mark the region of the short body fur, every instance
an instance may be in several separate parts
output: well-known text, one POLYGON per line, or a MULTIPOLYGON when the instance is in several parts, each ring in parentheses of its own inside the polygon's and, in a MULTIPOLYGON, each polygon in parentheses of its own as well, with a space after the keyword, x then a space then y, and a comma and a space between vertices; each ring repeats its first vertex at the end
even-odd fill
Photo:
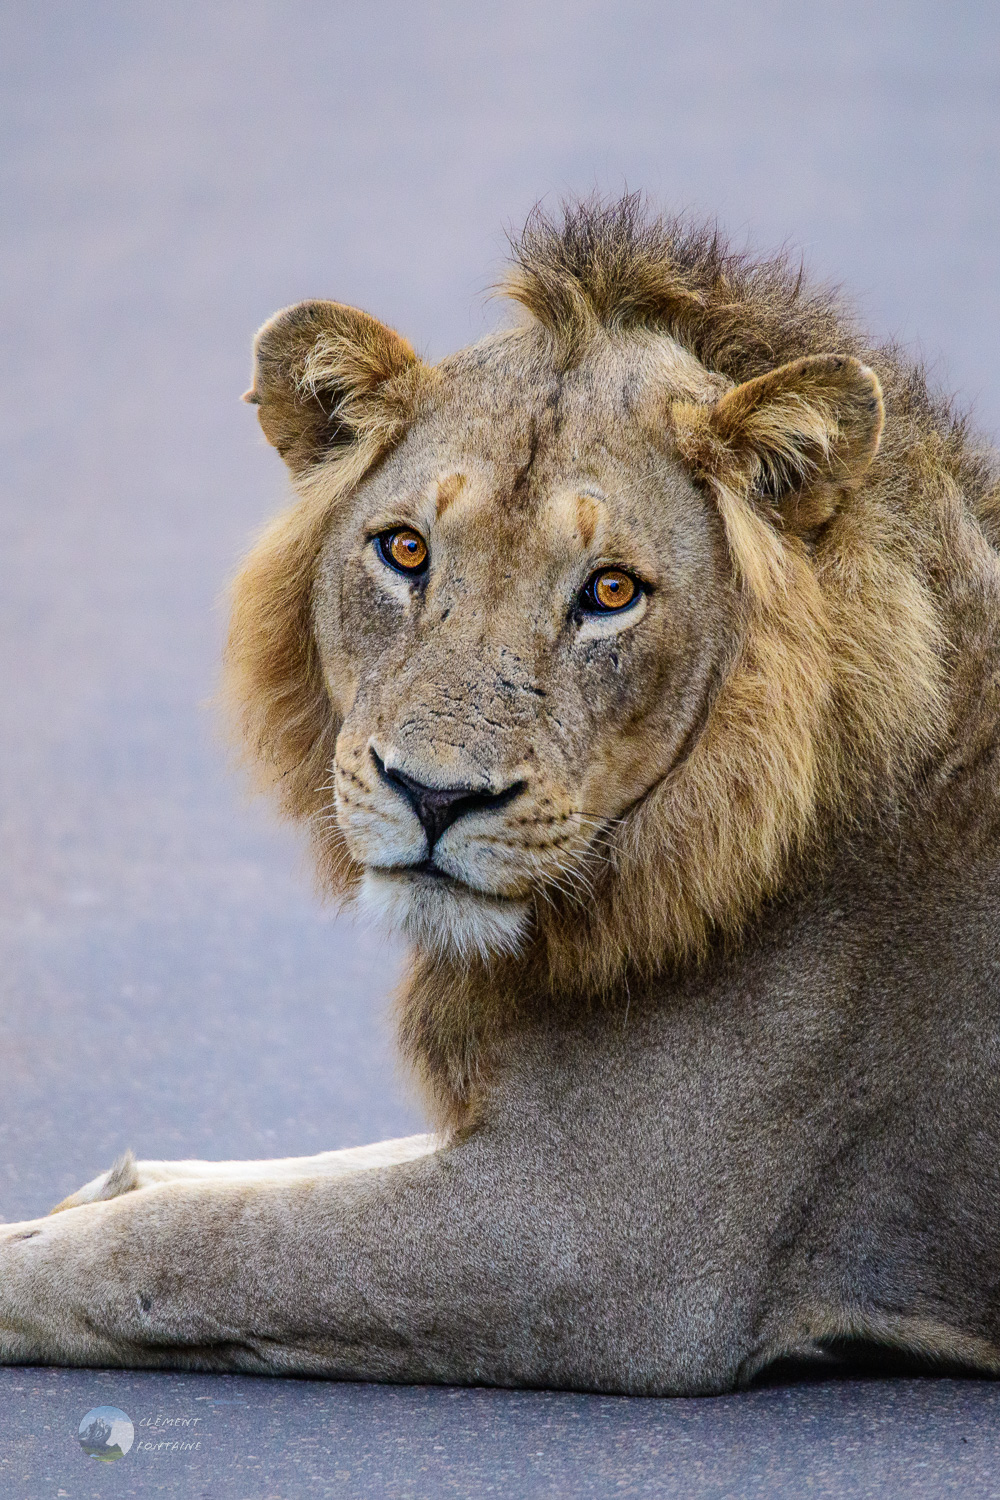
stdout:
POLYGON ((281 1164, 118 1163, 45 1221, 4 1231, 0 1309, 7 1358, 563 1386, 650 1394, 724 1391, 783 1361, 851 1358, 993 1372, 1000 1368, 997 1010, 1000 1005, 1000 510, 994 462, 896 350, 869 346, 833 298, 778 261, 740 257, 698 226, 644 219, 635 198, 528 225, 507 286, 527 320, 429 369, 405 341, 360 311, 317 301, 278 314, 259 334, 251 399, 292 472, 298 501, 259 542, 236 582, 227 690, 258 780, 310 831, 323 886, 402 927, 415 949, 398 1005, 401 1049, 422 1082, 439 1135, 281 1164), (610 571, 635 586, 621 611, 594 605, 593 581, 610 571), (419 569, 395 566, 386 541, 404 532, 425 548, 419 569))

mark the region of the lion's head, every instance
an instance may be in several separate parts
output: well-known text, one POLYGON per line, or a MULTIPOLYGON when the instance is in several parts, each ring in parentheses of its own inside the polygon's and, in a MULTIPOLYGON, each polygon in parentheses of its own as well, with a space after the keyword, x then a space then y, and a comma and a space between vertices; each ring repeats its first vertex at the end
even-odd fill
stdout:
POLYGON ((920 549, 948 464, 929 479, 926 436, 940 417, 892 357, 865 349, 824 293, 807 294, 780 261, 758 266, 727 253, 709 235, 674 224, 643 224, 629 199, 613 208, 579 208, 558 228, 535 220, 519 247, 510 289, 528 318, 431 368, 374 318, 335 303, 309 302, 279 313, 258 334, 252 392, 265 433, 290 465, 299 501, 260 541, 236 583, 229 676, 251 752, 288 813, 310 821, 324 881, 374 907, 426 952, 462 967, 532 962, 555 985, 605 991, 627 967, 646 971, 702 951, 715 933, 733 933, 786 878, 790 865, 839 820, 896 797, 941 730, 940 637, 920 549), (881 452, 884 384, 890 419, 881 452))
POLYGON ((663 438, 664 416, 673 400, 708 401, 720 391, 697 362, 665 335, 637 350, 633 340, 600 339, 572 369, 553 359, 544 331, 530 329, 500 336, 446 362, 426 379, 405 437, 333 511, 316 563, 313 603, 317 652, 339 729, 332 768, 336 822, 349 858, 364 874, 359 894, 420 945, 465 954, 517 949, 528 940, 539 906, 561 891, 570 903, 588 898, 592 864, 608 858, 608 832, 689 753, 731 651, 736 603, 720 521, 663 438))

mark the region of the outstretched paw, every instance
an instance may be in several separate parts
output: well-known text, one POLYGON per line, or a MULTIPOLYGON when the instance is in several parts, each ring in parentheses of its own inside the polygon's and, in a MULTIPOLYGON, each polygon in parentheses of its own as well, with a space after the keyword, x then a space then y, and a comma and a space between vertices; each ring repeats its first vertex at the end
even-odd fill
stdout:
POLYGON ((85 1204, 111 1199, 142 1186, 140 1171, 133 1152, 128 1150, 116 1160, 112 1167, 57 1204, 50 1212, 54 1213, 85 1204))

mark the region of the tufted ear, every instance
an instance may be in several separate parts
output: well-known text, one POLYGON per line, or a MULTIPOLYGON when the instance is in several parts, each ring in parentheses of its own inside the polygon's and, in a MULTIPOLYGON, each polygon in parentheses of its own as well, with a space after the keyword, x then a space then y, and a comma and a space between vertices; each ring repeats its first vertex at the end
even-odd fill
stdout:
POLYGON ((881 388, 876 373, 855 358, 831 354, 801 358, 729 390, 713 407, 678 402, 673 409, 677 442, 682 456, 706 479, 757 500, 791 531, 805 531, 820 525, 835 513, 845 488, 856 482, 870 465, 879 445, 884 416, 881 388))
POLYGON ((265 323, 255 337, 253 383, 243 399, 258 406, 261 428, 294 473, 301 473, 337 449, 371 433, 390 440, 400 417, 400 399, 407 374, 420 366, 412 347, 405 339, 360 310, 330 301, 306 301, 282 310, 265 323))

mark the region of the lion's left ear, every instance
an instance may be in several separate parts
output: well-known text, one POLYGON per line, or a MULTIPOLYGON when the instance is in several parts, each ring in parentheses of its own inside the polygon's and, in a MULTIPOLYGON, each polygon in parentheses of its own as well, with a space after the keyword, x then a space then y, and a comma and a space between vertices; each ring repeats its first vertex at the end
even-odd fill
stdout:
POLYGON ((801 358, 731 389, 713 407, 678 402, 673 408, 676 439, 681 456, 703 477, 757 499, 792 530, 805 530, 821 524, 835 513, 841 493, 863 475, 877 452, 884 420, 881 388, 876 373, 853 357, 830 354, 801 358))

